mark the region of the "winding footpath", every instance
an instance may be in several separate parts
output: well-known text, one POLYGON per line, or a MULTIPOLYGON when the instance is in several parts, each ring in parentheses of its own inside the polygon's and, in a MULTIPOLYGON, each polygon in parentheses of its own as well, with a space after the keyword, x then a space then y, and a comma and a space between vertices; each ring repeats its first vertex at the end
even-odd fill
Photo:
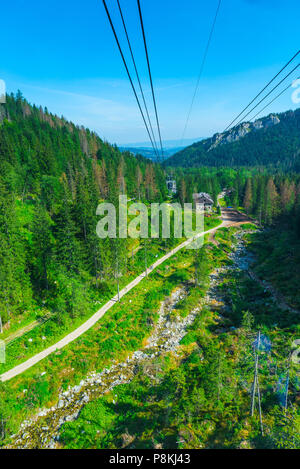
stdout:
MULTIPOLYGON (((54 352, 61 349, 75 340, 96 324, 103 316, 118 300, 118 295, 116 295, 104 305, 93 315, 86 321, 76 329, 67 335, 61 340, 45 349, 27 360, 4 373, 0 377, 0 381, 5 382, 19 375, 29 369, 54 352)), ((212 233, 221 228, 232 226, 249 221, 247 217, 233 210, 223 209, 222 212, 222 223, 218 226, 198 234, 182 243, 153 263, 147 270, 143 272, 119 292, 119 298, 123 297, 144 279, 149 274, 153 271, 160 265, 179 251, 189 245, 197 239, 208 234, 212 233)))

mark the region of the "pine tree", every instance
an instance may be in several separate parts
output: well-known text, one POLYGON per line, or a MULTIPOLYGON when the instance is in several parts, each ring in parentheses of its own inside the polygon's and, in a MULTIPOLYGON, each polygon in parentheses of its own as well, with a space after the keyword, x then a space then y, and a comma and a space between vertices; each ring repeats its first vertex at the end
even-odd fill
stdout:
POLYGON ((141 200, 141 187, 143 180, 143 176, 139 164, 136 169, 136 191, 137 199, 140 200, 141 200))
POLYGON ((294 203, 295 199, 295 185, 293 181, 292 183, 287 179, 286 178, 282 184, 281 183, 280 190, 280 203, 281 207, 280 207, 283 213, 289 213, 294 203))
POLYGON ((32 293, 26 263, 25 251, 15 210, 15 202, 12 196, 8 191, 3 182, 0 179, 0 263, 1 267, 0 272, 0 311, 2 314, 2 322, 3 324, 9 319, 12 314, 17 313, 27 308, 31 301, 32 293))
POLYGON ((272 178, 269 178, 266 189, 265 198, 265 219, 268 224, 271 224, 274 218, 278 211, 278 195, 276 187, 272 178))
POLYGON ((124 158, 123 155, 120 159, 120 161, 118 167, 117 178, 117 182, 119 189, 120 194, 125 194, 126 190, 125 175, 124 177, 125 171, 125 165, 124 158))
POLYGON ((55 229, 56 243, 56 258, 58 263, 64 266, 65 270, 74 272, 78 270, 81 252, 80 246, 76 237, 77 230, 72 215, 72 205, 69 191, 65 183, 64 185, 64 194, 61 207, 55 219, 56 225, 55 229))
POLYGON ((195 256, 194 260, 195 270, 195 285, 198 286, 204 286, 205 282, 205 278, 207 270, 207 254, 205 246, 203 246, 198 249, 195 249, 195 256))
POLYGON ((33 256, 37 272, 36 276, 41 288, 48 290, 49 286, 48 281, 48 272, 53 246, 51 230, 53 223, 47 212, 43 206, 39 204, 36 209, 34 218, 32 238, 33 244, 33 256))
POLYGON ((182 207, 185 202, 186 202, 187 198, 186 184, 184 179, 183 177, 180 181, 179 188, 179 197, 182 207))
POLYGON ((148 201, 152 201, 154 200, 157 193, 157 189, 155 183, 154 175, 153 166, 152 164, 148 164, 146 167, 145 176, 146 197, 148 201))
POLYGON ((250 178, 248 178, 246 184, 245 194, 244 198, 243 205, 245 209, 247 214, 251 213, 253 201, 252 198, 252 182, 250 178))

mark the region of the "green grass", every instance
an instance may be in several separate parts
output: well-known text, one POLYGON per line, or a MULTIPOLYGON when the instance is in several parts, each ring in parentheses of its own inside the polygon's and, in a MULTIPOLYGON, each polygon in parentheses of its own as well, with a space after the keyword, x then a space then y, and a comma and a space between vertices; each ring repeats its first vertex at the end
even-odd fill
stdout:
MULTIPOLYGON (((57 342, 70 332, 78 327, 92 315, 112 297, 117 293, 117 282, 112 280, 109 287, 105 291, 104 286, 99 290, 88 288, 85 294, 89 300, 89 304, 84 313, 77 317, 73 318, 67 315, 64 316, 63 322, 58 322, 55 315, 45 323, 38 326, 21 337, 17 338, 6 347, 6 364, 0 364, 0 374, 1 374, 57 342)), ((120 278, 120 290, 124 287, 145 269, 144 249, 140 249, 134 256, 134 263, 129 265, 127 273, 120 278)), ((43 310, 37 308, 34 313, 32 312, 28 315, 22 316, 17 320, 15 319, 12 325, 1 338, 5 338, 12 333, 43 315, 43 310)), ((148 249, 147 256, 148 265, 150 265, 165 254, 170 249, 159 240, 153 240, 148 249)), ((205 230, 209 229, 216 226, 221 223, 219 219, 207 219, 205 225, 205 230)), ((185 240, 180 239, 179 244, 185 240)))
POLYGON ((273 285, 284 297, 289 305, 300 310, 300 291, 299 287, 300 283, 300 241, 295 232, 287 228, 274 227, 262 232, 259 232, 249 236, 248 238, 251 242, 250 247, 253 251, 256 257, 256 261, 253 268, 260 278, 265 279, 273 285))
POLYGON ((174 274, 184 266, 188 269, 193 261, 192 256, 192 251, 186 250, 173 257, 172 261, 165 262, 159 268, 140 283, 118 303, 114 305, 96 325, 77 340, 58 352, 53 354, 23 374, 2 385, 1 400, 9 410, 11 417, 9 424, 11 431, 15 431, 20 421, 33 412, 35 408, 41 405, 50 405, 56 397, 60 389, 79 382, 90 370, 100 370, 115 359, 122 360, 131 352, 141 347, 143 341, 151 332, 151 325, 156 319, 160 302, 183 280, 174 274), (23 392, 24 389, 35 389, 33 393, 23 392), (35 390, 36 383, 41 383, 40 387, 35 390))
MULTIPOLYGON (((227 332, 217 333, 220 324, 216 324, 213 310, 203 308, 181 342, 181 350, 176 358, 171 353, 159 359, 157 363, 161 369, 159 382, 149 378, 141 370, 130 383, 115 387, 113 391, 87 404, 76 421, 64 424, 60 433, 60 440, 64 448, 152 448, 158 444, 163 448, 256 448, 299 447, 300 416, 291 406, 297 403, 297 368, 291 364, 290 373, 289 407, 286 413, 279 407, 276 392, 279 376, 285 376, 291 341, 299 334, 299 318, 282 312, 266 292, 244 273, 227 270, 219 287, 228 307, 222 313, 222 323, 227 332), (259 367, 264 436, 260 435, 258 412, 251 418, 249 414, 254 362, 252 343, 258 329, 271 340, 272 348, 270 354, 260 353, 259 367), (251 330, 242 323, 245 311, 252 313, 254 322, 251 330)), ((221 230, 218 234, 219 246, 207 245, 207 261, 210 267, 226 263, 226 255, 221 246, 229 248, 234 230, 221 230)), ((197 304, 203 295, 203 290, 195 288, 177 306, 178 313, 183 316, 197 304)), ((257 239, 254 235, 249 235, 247 239, 257 239)))
MULTIPOLYGON (((21 375, 0 386, 0 395, 2 406, 9 412, 8 433, 12 433, 16 431, 20 422, 34 413, 38 407, 51 405, 57 397, 60 389, 64 389, 79 382, 89 371, 94 370, 100 371, 115 359, 121 360, 127 357, 129 353, 141 347, 146 337, 150 335, 153 324, 156 320, 160 302, 171 293, 176 286, 188 281, 193 275, 194 270, 193 263, 194 250, 182 250, 160 266, 145 279, 123 298, 119 304, 115 304, 95 326, 78 339, 63 349, 51 355, 21 375)), ((11 363, 17 364, 33 354, 49 345, 70 331, 70 323, 60 325, 50 319, 48 322, 30 332, 23 339, 18 339, 7 349, 12 361, 4 369, 10 368, 11 363), (43 333, 47 340, 41 340, 43 333), (28 343, 29 338, 34 340, 28 343)), ((191 292, 186 304, 181 305, 180 314, 185 315, 188 309, 197 302, 197 294, 203 297, 203 293, 198 288, 198 293, 191 292)), ((163 253, 160 246, 156 246, 151 255, 155 261, 157 252, 163 253)), ((82 323, 82 317, 75 320, 82 323)), ((214 225, 218 222, 210 220, 214 225)), ((212 258, 208 249, 211 263, 212 258)), ((72 329, 76 327, 74 321, 72 329)), ((98 304, 96 310, 102 305, 98 304)))

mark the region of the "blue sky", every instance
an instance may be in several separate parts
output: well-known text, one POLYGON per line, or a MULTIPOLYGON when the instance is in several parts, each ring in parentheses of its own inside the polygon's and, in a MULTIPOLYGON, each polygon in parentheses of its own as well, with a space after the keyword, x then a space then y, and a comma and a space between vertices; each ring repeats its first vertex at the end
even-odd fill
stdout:
MULTIPOLYGON (((47 106, 52 112, 89 127, 111 142, 122 143, 145 141, 147 137, 118 51, 107 20, 101 0, 14 0, 1 5, 0 79, 5 79, 8 92, 20 89, 30 102, 47 106)), ((218 131, 222 131, 260 89, 300 48, 300 0, 223 0, 211 45, 189 125, 186 134, 186 138, 209 136, 218 131)), ((163 139, 180 139, 194 88, 213 16, 218 0, 141 0, 159 112, 163 139)), ((151 97, 147 77, 147 71, 137 15, 136 0, 120 0, 149 102, 151 97)), ((298 106, 291 101, 291 92, 287 92, 264 113, 294 109, 298 106)), ((106 0, 116 22, 118 30, 122 31, 116 8, 116 0, 106 0)))

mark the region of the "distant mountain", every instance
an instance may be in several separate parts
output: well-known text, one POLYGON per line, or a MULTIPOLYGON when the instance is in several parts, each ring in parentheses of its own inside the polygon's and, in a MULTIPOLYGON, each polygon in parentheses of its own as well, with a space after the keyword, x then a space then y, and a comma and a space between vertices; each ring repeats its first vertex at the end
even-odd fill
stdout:
POLYGON ((193 144, 176 153, 164 163, 171 166, 193 167, 206 166, 228 166, 232 167, 241 166, 272 166, 287 170, 291 169, 296 171, 300 171, 300 109, 277 114, 271 114, 252 123, 245 122, 224 133, 217 133, 211 138, 193 144))
MULTIPOLYGON (((163 140, 163 147, 168 149, 172 148, 185 147, 194 143, 200 141, 204 139, 204 137, 197 137, 195 138, 175 139, 163 140)), ((152 148, 151 144, 148 140, 144 142, 122 143, 117 144, 117 146, 121 147, 130 148, 152 148)))
MULTIPOLYGON (((157 159, 157 157, 154 152, 152 148, 138 147, 137 148, 133 147, 119 147, 120 152, 128 151, 133 154, 136 155, 141 155, 146 158, 153 160, 157 159)), ((173 155, 181 150, 185 148, 186 147, 176 147, 174 148, 164 148, 164 153, 165 157, 169 157, 173 155)))
MULTIPOLYGON (((119 151, 129 151, 135 155, 139 154, 149 159, 156 159, 156 156, 152 148, 151 144, 148 142, 135 142, 137 143, 118 145, 119 151)), ((198 142, 204 139, 200 137, 200 138, 191 139, 175 140, 167 140, 163 141, 163 145, 164 153, 165 157, 167 158, 182 150, 192 143, 198 142)))

